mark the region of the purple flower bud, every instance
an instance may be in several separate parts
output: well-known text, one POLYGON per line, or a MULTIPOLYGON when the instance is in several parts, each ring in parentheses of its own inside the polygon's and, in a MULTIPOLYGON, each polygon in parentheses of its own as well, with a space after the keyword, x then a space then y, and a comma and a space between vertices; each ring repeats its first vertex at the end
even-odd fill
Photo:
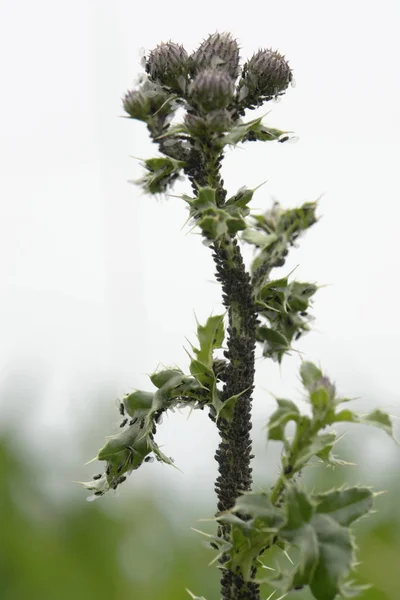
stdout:
POLYGON ((278 96, 286 90, 293 77, 288 63, 283 56, 276 51, 268 50, 260 50, 244 65, 242 77, 239 83, 239 87, 240 93, 239 98, 245 101, 247 105, 258 104, 278 96))
POLYGON ((188 67, 188 56, 186 51, 183 46, 170 42, 158 45, 153 51, 151 51, 145 67, 146 72, 153 81, 170 88, 179 94, 185 91, 187 81, 188 67))
POLYGON ((233 98, 234 90, 234 81, 229 74, 225 71, 214 69, 207 69, 200 72, 189 87, 189 96, 194 103, 200 105, 204 111, 209 111, 226 108, 233 98))
POLYGON ((220 68, 226 70, 233 79, 236 79, 239 73, 239 48, 237 42, 231 36, 231 34, 226 32, 221 34, 217 33, 211 34, 190 57, 190 70, 192 75, 196 75, 201 71, 211 68, 220 68))

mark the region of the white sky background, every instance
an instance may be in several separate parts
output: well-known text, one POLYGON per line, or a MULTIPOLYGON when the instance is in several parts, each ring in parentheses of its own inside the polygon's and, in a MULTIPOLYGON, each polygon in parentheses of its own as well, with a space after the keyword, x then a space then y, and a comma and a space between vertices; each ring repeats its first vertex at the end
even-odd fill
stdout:
MULTIPOLYGON (((393 414, 400 415, 398 376, 400 322, 397 313, 399 259, 398 232, 400 218, 398 177, 400 127, 399 36, 400 7, 396 0, 322 2, 318 0, 237 4, 204 0, 200 3, 114 0, 22 1, 0 1, 1 96, 0 183, 0 356, 3 418, 21 418, 42 453, 56 440, 71 441, 71 450, 60 452, 66 461, 74 459, 71 474, 87 457, 72 447, 78 430, 103 426, 96 424, 110 414, 117 432, 118 420, 113 398, 135 387, 152 389, 146 375, 160 363, 187 366, 185 335, 195 341, 195 311, 201 323, 221 310, 219 285, 212 284, 214 269, 210 251, 201 244, 201 237, 180 230, 188 215, 184 203, 175 197, 158 201, 126 182, 141 176, 142 168, 132 156, 147 158, 157 154, 143 123, 122 119, 121 98, 140 73, 140 48, 148 51, 168 39, 183 44, 190 53, 210 33, 229 30, 240 42, 244 59, 262 47, 278 49, 289 61, 297 84, 277 103, 268 103, 259 112, 270 126, 296 131, 298 144, 252 144, 228 151, 222 172, 230 195, 243 185, 253 187, 268 179, 251 203, 264 211, 276 197, 286 208, 322 196, 319 212, 323 217, 300 242, 300 249, 292 253, 282 275, 298 265, 296 278, 330 284, 315 295, 316 330, 297 344, 307 358, 320 363, 345 396, 364 396, 358 405, 368 410, 377 403, 393 414), (34 395, 35 379, 41 391, 34 395)), ((204 415, 194 416, 187 423, 186 416, 170 418, 159 434, 185 475, 151 464, 166 480, 197 493, 209 488, 212 495, 213 455, 218 438, 204 415)), ((270 361, 258 362, 255 433, 262 439, 261 428, 275 405, 267 390, 299 400, 302 391, 296 374, 301 360, 296 354, 284 360, 281 370, 270 361)), ((385 464, 390 445, 381 433, 373 437, 368 430, 363 452, 377 464, 385 464)), ((85 447, 89 459, 111 427, 105 426, 85 447)), ((187 184, 177 184, 175 193, 188 189, 187 184)), ((148 477, 137 473, 138 482, 148 477)))

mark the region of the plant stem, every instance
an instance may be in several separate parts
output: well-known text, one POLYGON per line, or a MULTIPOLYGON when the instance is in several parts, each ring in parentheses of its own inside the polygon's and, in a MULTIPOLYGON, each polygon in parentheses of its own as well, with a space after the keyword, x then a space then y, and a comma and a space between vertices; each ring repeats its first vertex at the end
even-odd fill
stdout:
MULTIPOLYGON (((221 441, 215 455, 218 465, 219 474, 214 487, 218 497, 218 513, 231 509, 240 493, 251 489, 252 482, 251 453, 251 404, 255 370, 255 338, 257 318, 250 275, 246 271, 237 240, 227 234, 222 240, 211 246, 216 267, 216 276, 222 285, 224 306, 228 309, 229 326, 227 330, 228 336, 226 357, 230 362, 224 374, 224 385, 221 396, 222 401, 246 390, 236 402, 233 417, 229 423, 221 417, 217 423, 221 441)), ((216 152, 215 147, 210 143, 192 151, 199 157, 196 167, 196 178, 193 173, 188 173, 194 191, 197 195, 197 185, 208 185, 217 190, 217 203, 222 206, 226 196, 223 181, 220 176, 220 166, 223 152, 216 152)), ((224 569, 221 578, 221 586, 222 600, 260 600, 259 586, 251 582, 245 582, 241 574, 224 569)), ((219 535, 228 541, 231 529, 227 526, 219 528, 219 535)))

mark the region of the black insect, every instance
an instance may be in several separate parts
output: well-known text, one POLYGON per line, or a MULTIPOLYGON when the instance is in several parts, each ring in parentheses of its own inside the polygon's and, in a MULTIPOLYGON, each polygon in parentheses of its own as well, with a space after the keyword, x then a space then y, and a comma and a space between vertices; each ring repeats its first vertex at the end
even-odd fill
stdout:
POLYGON ((154 457, 150 456, 147 456, 144 460, 144 462, 149 463, 154 461, 154 457))
POLYGON ((213 542, 210 542, 210 545, 213 549, 218 550, 219 548, 217 544, 213 542))
POLYGON ((125 415, 125 408, 123 403, 121 402, 119 406, 119 411, 122 417, 123 416, 125 415))
POLYGON ((136 416, 135 418, 131 419, 129 423, 130 426, 134 425, 137 421, 138 419, 136 416))
POLYGON ((283 143, 289 140, 289 136, 283 136, 279 138, 278 141, 279 143, 283 143))
POLYGON ((128 423, 128 419, 126 418, 125 418, 120 425, 120 428, 122 428, 128 423))
POLYGON ((100 474, 95 475, 93 476, 93 480, 97 480, 101 478, 103 476, 100 474))
POLYGON ((103 492, 101 491, 98 491, 94 492, 95 497, 96 496, 100 496, 103 495, 103 492))

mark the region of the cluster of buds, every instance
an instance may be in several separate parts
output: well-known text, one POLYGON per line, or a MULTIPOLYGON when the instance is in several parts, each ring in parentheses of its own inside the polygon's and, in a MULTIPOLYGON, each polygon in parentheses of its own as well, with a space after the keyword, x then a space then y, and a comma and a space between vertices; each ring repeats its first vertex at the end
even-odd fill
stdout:
POLYGON ((216 33, 209 35, 189 57, 183 46, 170 41, 159 45, 149 53, 145 66, 148 79, 138 90, 128 92, 123 101, 124 110, 132 117, 148 122, 155 113, 162 110, 167 114, 176 108, 176 102, 167 107, 169 98, 186 104, 190 115, 193 136, 198 132, 210 129, 213 122, 219 132, 227 131, 233 125, 233 121, 243 114, 245 108, 253 108, 283 93, 287 88, 292 79, 292 72, 285 58, 277 52, 270 50, 260 50, 245 64, 240 74, 239 46, 230 33, 216 33), (192 116, 197 116, 203 121, 195 125, 192 116), (213 119, 204 121, 213 112, 213 119), (224 122, 219 124, 219 117, 224 122), (240 75, 239 83, 235 84, 240 75))

